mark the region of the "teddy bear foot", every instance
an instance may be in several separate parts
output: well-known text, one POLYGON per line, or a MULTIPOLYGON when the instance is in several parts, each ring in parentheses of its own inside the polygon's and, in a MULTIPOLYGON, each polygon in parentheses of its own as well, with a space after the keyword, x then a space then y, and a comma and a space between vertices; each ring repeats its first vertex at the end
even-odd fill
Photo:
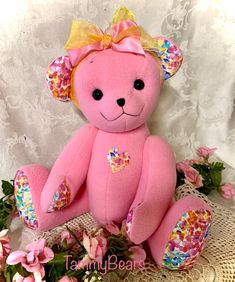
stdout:
POLYGON ((44 212, 41 208, 40 199, 42 190, 48 178, 50 172, 42 166, 34 164, 36 165, 29 165, 21 167, 17 172, 14 181, 14 191, 16 202, 16 207, 18 211, 19 216, 26 226, 30 228, 38 231, 42 231, 47 230, 64 223, 69 220, 84 213, 88 211, 88 206, 87 193, 85 187, 82 187, 76 197, 74 202, 69 205, 68 207, 58 211, 54 209, 56 211, 50 213, 44 212))
POLYGON ((199 257, 200 254, 204 248, 212 218, 211 209, 201 200, 194 197, 188 196, 175 203, 168 212, 154 235, 149 238, 148 242, 150 246, 151 252, 157 264, 161 267, 167 268, 171 270, 183 270, 192 267, 199 257), (180 219, 176 220, 176 215, 181 213, 180 219))
POLYGON ((33 198, 40 199, 40 191, 43 187, 49 175, 49 171, 45 168, 41 166, 37 165, 30 165, 20 168, 17 172, 14 181, 14 191, 16 202, 16 206, 18 211, 19 217, 25 222, 26 226, 32 229, 37 229, 39 225, 37 214, 35 209, 35 205, 37 206, 33 198), (35 187, 36 196, 35 196, 31 188, 31 187, 35 187))

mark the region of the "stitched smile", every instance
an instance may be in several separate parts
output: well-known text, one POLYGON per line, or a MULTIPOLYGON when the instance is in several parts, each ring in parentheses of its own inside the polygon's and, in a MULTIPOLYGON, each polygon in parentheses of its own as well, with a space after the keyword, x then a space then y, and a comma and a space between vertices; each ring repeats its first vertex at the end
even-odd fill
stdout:
POLYGON ((126 113, 123 109, 123 111, 120 115, 113 119, 110 119, 106 118, 100 111, 101 116, 108 121, 114 121, 118 119, 123 115, 128 115, 129 116, 136 117, 140 116, 141 112, 142 113, 144 106, 143 106, 139 113, 135 115, 135 114, 126 113))

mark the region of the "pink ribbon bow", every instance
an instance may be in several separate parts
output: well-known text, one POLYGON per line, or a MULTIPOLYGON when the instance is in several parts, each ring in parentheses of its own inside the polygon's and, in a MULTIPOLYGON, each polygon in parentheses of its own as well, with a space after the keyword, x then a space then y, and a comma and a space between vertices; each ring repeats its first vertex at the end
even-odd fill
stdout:
POLYGON ((116 51, 121 52, 126 52, 144 55, 145 53, 140 41, 141 33, 141 28, 137 26, 137 24, 131 20, 126 20, 111 26, 111 34, 104 32, 98 27, 88 22, 82 21, 74 22, 74 26, 72 27, 69 39, 67 42, 65 47, 69 54, 71 64, 74 67, 80 63, 87 55, 94 51, 101 51, 110 48, 116 51), (82 28, 78 29, 80 25, 82 28))

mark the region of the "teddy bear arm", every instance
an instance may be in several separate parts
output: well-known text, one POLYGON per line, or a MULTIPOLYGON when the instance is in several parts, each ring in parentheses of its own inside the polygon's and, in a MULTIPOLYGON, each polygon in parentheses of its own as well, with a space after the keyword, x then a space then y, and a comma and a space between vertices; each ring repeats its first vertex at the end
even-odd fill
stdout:
POLYGON ((134 200, 131 206, 127 219, 127 228, 130 239, 137 244, 138 244, 146 240, 158 227, 164 215, 171 204, 175 189, 176 181, 176 171, 174 155, 169 145, 162 139, 156 136, 149 136, 145 143, 143 157, 143 161, 142 172, 137 192, 134 200))
POLYGON ((48 178, 44 187, 41 194, 41 207, 44 212, 53 211, 63 208, 72 202, 72 201, 78 192, 84 181, 86 177, 90 161, 93 144, 96 136, 97 130, 96 128, 89 124, 81 128, 74 136, 65 147, 52 168, 48 178))

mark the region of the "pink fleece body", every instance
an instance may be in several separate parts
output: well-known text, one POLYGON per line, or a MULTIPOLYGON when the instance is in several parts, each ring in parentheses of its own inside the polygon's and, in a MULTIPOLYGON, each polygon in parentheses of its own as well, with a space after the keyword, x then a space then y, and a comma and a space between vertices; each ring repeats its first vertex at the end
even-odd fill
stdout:
MULTIPOLYGON (((122 53, 107 49, 88 58, 77 67, 74 74, 74 86, 76 98, 84 114, 90 123, 79 130, 67 145, 50 171, 38 165, 25 166, 20 169, 26 175, 38 223, 38 230, 45 230, 56 226, 87 211, 91 212, 98 222, 104 225, 112 222, 121 223, 122 220, 127 219, 127 231, 131 240, 137 244, 149 239, 151 251, 158 265, 163 265, 162 257, 170 234, 183 213, 193 210, 210 209, 207 205, 200 200, 193 197, 186 197, 184 201, 174 203, 170 209, 174 194, 176 182, 176 170, 174 156, 170 146, 160 137, 150 135, 146 122, 156 106, 159 97, 161 84, 159 67, 155 60, 150 54, 140 55, 122 53), (95 99, 93 94, 95 89, 99 89, 103 95, 100 99, 95 99), (139 89, 134 85, 140 80, 144 83, 143 88, 139 89)), ((205 228, 201 232, 202 236, 200 240, 203 242, 206 233, 205 228)), ((165 253, 166 263, 171 259, 171 254, 165 253)))
POLYGON ((87 186, 89 198, 89 206, 92 213, 99 222, 103 224, 114 222, 121 222, 126 216, 136 194, 139 184, 142 169, 144 144, 149 134, 147 127, 143 126, 139 128, 128 132, 120 133, 108 133, 100 130, 97 134, 93 147, 89 171, 87 178, 87 186), (129 165, 125 167, 119 172, 113 173, 107 159, 108 151, 113 148, 117 148, 119 153, 126 152, 130 155, 130 160, 129 165), (97 203, 101 203, 98 206, 97 203))

